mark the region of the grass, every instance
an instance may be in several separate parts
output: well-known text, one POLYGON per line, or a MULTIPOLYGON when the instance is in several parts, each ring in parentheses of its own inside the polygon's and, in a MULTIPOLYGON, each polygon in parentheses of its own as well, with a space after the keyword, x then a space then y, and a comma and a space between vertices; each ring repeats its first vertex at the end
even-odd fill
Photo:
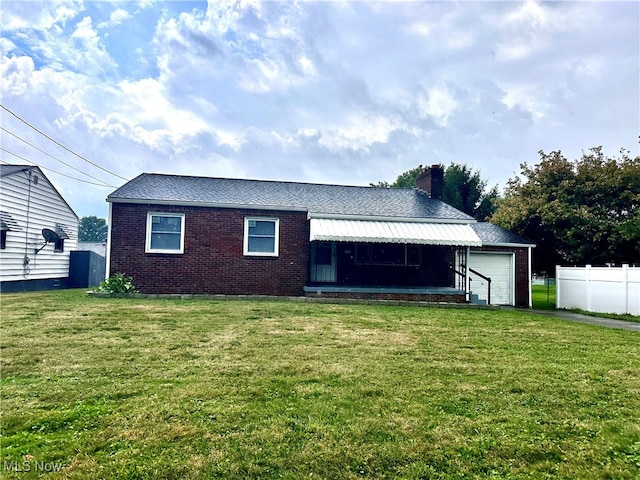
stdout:
POLYGON ((188 479, 235 478, 412 479, 495 478, 637 479, 640 475, 640 334, 561 321, 517 311, 440 309, 276 302, 114 299, 91 299, 78 290, 1 295, 2 430, 0 467, 3 478, 59 478, 188 479))
POLYGON ((534 309, 551 310, 555 310, 556 306, 556 287, 554 283, 550 285, 532 285, 532 305, 534 309))

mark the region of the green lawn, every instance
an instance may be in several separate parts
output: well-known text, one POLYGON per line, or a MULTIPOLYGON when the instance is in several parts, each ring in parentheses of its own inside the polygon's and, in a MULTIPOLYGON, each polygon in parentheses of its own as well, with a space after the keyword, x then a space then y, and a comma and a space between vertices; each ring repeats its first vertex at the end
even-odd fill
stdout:
POLYGON ((638 479, 640 474, 640 334, 561 321, 517 311, 318 304, 287 302, 121 299, 90 298, 78 291, 1 295, 2 431, 0 469, 2 478, 102 478, 135 479, 286 478, 355 479, 359 478, 638 479))
POLYGON ((534 309, 553 310, 556 308, 556 288, 555 283, 551 285, 532 285, 532 303, 534 309))
MULTIPOLYGON (((556 287, 554 283, 548 287, 545 285, 532 285, 532 305, 534 309, 551 310, 556 310, 556 287)), ((640 323, 640 317, 629 314, 614 314, 573 309, 571 312, 579 313, 585 315, 640 323)))

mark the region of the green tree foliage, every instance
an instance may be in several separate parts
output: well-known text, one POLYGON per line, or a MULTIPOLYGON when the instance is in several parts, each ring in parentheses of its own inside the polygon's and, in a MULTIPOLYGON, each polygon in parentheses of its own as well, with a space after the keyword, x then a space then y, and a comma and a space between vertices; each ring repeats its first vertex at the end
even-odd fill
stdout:
POLYGON ((79 224, 79 240, 89 242, 102 242, 106 241, 108 229, 105 219, 94 216, 81 217, 79 224))
POLYGON ((444 187, 443 200, 454 207, 472 216, 482 222, 492 215, 495 210, 496 201, 499 196, 497 185, 487 191, 487 181, 482 179, 479 171, 475 171, 466 164, 462 165, 452 163, 446 168, 444 176, 444 187))
POLYGON ((553 272, 556 264, 586 264, 601 265, 607 263, 640 263, 640 157, 630 158, 624 149, 619 158, 606 158, 601 147, 596 147, 583 154, 581 159, 573 162, 566 159, 559 150, 548 153, 539 151, 541 162, 531 168, 527 163, 521 165, 521 178, 517 176, 509 181, 505 194, 492 218, 493 222, 515 232, 536 243, 537 247, 534 251, 534 270, 553 272))
MULTIPOLYGON (((462 165, 451 163, 444 171, 444 186, 443 201, 481 221, 485 220, 491 216, 495 210, 499 194, 497 186, 487 190, 487 181, 482 179, 479 171, 475 171, 466 164, 462 165)), ((380 182, 371 186, 391 188, 415 188, 416 180, 423 167, 419 166, 400 174, 392 184, 380 182)))
POLYGON ((391 186, 393 188, 416 188, 416 180, 423 168, 420 164, 420 166, 402 173, 397 177, 395 181, 391 186))

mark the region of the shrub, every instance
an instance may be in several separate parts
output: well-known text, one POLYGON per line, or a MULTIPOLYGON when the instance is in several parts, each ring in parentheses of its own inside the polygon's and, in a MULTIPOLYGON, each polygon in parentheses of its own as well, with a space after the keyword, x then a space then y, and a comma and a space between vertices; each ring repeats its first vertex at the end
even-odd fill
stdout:
POLYGON ((121 273, 116 273, 109 278, 103 281, 96 290, 98 292, 102 292, 118 294, 127 293, 138 293, 134 286, 132 277, 128 277, 121 273))

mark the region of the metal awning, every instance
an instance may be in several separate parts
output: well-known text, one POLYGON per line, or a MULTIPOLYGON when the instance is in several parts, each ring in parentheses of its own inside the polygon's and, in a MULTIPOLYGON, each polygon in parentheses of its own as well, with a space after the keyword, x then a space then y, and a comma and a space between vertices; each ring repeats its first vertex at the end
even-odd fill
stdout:
POLYGON ((0 211, 0 230, 5 231, 17 231, 22 230, 18 225, 18 224, 12 217, 9 213, 4 211, 0 211))
POLYGON ((468 224, 459 224, 381 221, 351 220, 316 218, 310 218, 310 241, 333 241, 379 243, 397 243, 456 246, 481 246, 482 244, 472 227, 468 224))

